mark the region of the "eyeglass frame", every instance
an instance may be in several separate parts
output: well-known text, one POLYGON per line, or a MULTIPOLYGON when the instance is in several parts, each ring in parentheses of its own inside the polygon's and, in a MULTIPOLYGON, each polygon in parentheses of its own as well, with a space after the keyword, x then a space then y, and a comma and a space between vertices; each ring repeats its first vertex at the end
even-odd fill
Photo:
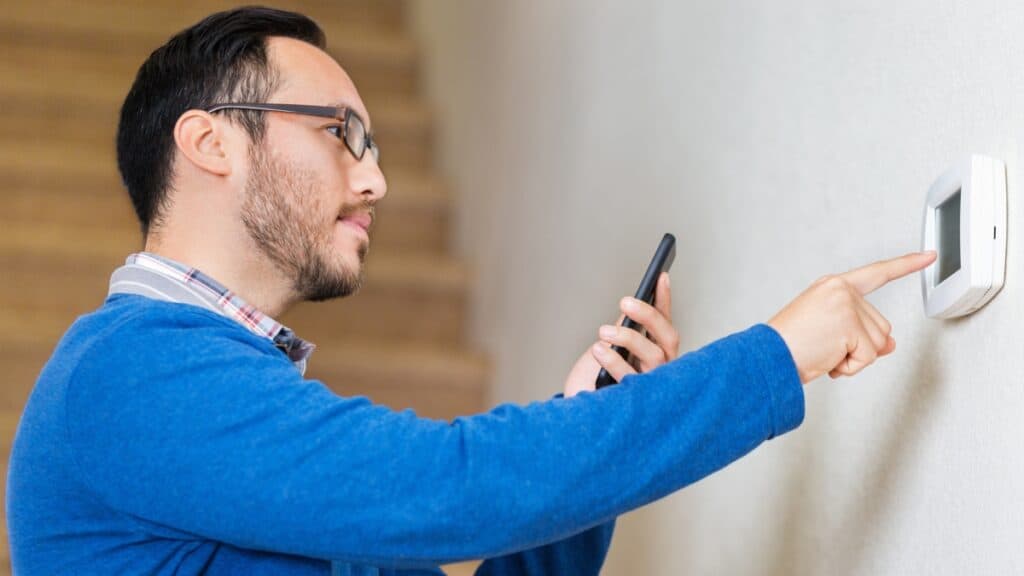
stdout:
POLYGON ((205 111, 212 114, 220 111, 233 109, 242 110, 281 112, 327 118, 332 118, 341 122, 342 134, 342 140, 347 148, 357 160, 361 161, 366 151, 370 150, 375 162, 380 163, 380 152, 371 132, 367 129, 366 124, 357 112, 348 107, 319 106, 313 105, 264 103, 221 103, 205 107, 205 111), (348 141, 349 120, 354 117, 362 125, 364 133, 362 151, 358 155, 348 141))

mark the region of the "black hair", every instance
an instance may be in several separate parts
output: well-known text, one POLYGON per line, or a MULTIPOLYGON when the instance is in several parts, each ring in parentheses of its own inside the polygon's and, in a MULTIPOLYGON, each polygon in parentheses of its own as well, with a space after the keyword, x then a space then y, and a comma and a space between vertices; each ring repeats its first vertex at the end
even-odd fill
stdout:
MULTIPOLYGON (((229 101, 264 102, 276 89, 279 76, 267 59, 266 38, 277 36, 297 39, 324 49, 325 34, 314 21, 301 14, 263 7, 249 6, 213 14, 175 35, 165 44, 155 50, 141 66, 122 106, 116 140, 118 167, 145 235, 160 218, 167 199, 175 150, 173 130, 178 119, 186 110, 206 108, 215 103, 229 101)), ((225 112, 232 121, 239 121, 255 144, 261 140, 264 132, 264 115, 255 111, 234 110, 225 112)))

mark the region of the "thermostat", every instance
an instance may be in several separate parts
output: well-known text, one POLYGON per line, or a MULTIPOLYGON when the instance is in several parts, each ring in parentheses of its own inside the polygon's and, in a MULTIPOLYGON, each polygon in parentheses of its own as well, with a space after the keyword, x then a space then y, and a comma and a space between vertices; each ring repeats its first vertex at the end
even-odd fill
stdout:
POLYGON ((1006 189, 1006 170, 1003 162, 987 156, 972 155, 939 177, 929 189, 924 211, 922 250, 936 250, 937 260, 921 272, 922 290, 926 315, 933 318, 954 318, 975 312, 993 298, 1003 286, 1005 273, 1007 208, 1006 189))

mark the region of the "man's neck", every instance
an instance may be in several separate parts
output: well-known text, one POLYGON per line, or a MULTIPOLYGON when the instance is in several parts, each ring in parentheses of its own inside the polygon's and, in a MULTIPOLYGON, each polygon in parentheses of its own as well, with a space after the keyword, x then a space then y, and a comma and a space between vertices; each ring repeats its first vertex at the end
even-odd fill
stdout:
POLYGON ((181 263, 199 270, 238 295, 261 312, 275 318, 279 317, 295 303, 296 297, 287 278, 254 248, 232 254, 225 250, 198 249, 181 242, 168 242, 166 238, 151 237, 147 238, 145 247, 146 251, 181 263))

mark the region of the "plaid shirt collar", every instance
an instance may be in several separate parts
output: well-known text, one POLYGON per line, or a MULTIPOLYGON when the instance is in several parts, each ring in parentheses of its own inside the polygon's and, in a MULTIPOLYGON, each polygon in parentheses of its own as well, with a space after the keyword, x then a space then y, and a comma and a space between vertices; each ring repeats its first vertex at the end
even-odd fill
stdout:
POLYGON ((289 329, 246 302, 239 296, 199 270, 152 253, 142 252, 129 255, 124 266, 115 271, 111 278, 109 294, 132 293, 168 301, 190 304, 210 309, 237 322, 254 333, 270 340, 279 349, 303 372, 308 358, 316 346, 298 337, 289 329), (170 291, 159 285, 161 280, 171 282, 170 291))

